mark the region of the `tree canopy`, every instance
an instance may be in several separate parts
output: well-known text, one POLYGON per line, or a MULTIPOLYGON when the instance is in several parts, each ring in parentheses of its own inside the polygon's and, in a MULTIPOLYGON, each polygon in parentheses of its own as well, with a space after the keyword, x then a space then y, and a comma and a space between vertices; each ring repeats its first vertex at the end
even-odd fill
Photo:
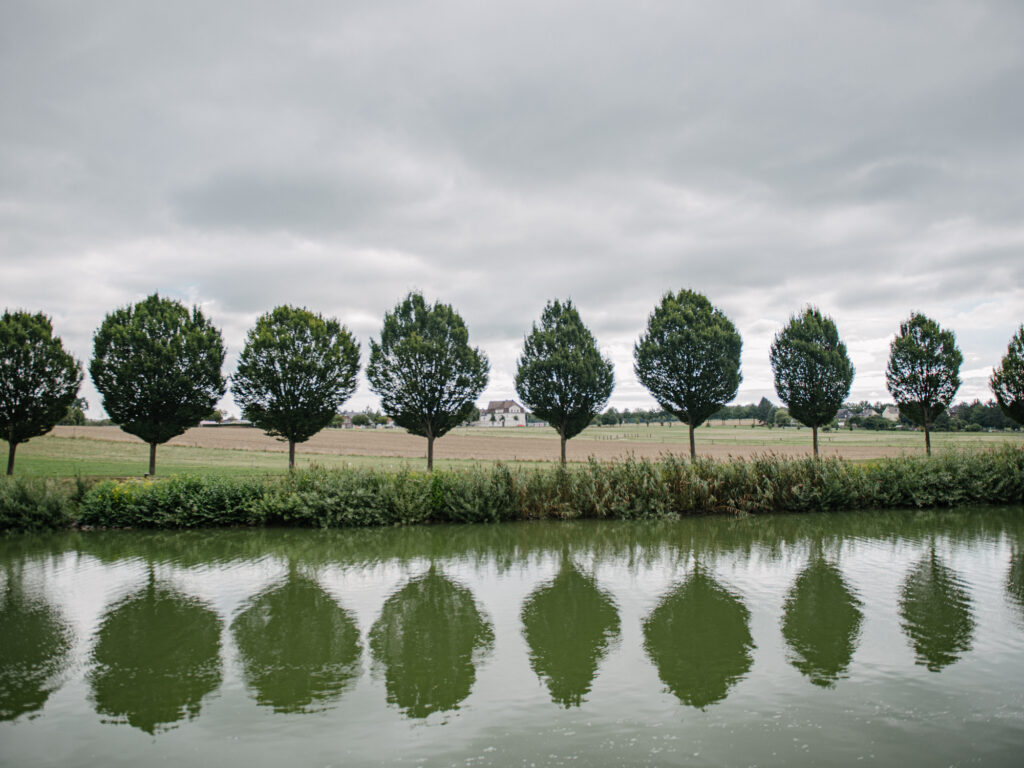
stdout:
POLYGON ((18 444, 48 432, 67 414, 69 407, 75 403, 82 378, 81 364, 64 349, 60 338, 53 336, 51 322, 44 314, 5 310, 0 320, 0 437, 8 442, 7 475, 13 474, 15 452, 18 444))
POLYGON ((841 341, 834 321, 813 307, 808 307, 802 314, 791 317, 790 321, 776 336, 771 347, 770 360, 774 375, 775 386, 781 400, 786 404, 789 416, 812 429, 813 454, 818 457, 817 429, 833 420, 849 392, 854 374, 854 368, 848 356, 845 344, 841 341))
POLYGON ((1000 409, 1006 416, 1019 424, 1024 425, 1024 324, 1022 324, 1012 338, 1007 349, 1007 354, 1003 357, 999 366, 995 368, 989 383, 1000 409))
POLYGON ((367 372, 372 391, 380 397, 383 410, 400 426, 428 440, 428 470, 433 468, 433 441, 465 420, 474 408, 474 401, 488 384, 489 360, 480 350, 469 346, 467 329, 464 322, 451 306, 438 302, 429 308, 421 294, 412 292, 391 311, 385 314, 379 342, 370 341, 371 352, 367 372))
POLYGON ((735 397, 742 378, 740 371, 741 338, 732 322, 703 295, 689 290, 682 290, 676 294, 667 293, 648 319, 647 329, 634 346, 635 373, 663 409, 674 415, 689 426, 691 458, 696 458, 694 430, 735 397))
POLYGON ((302 308, 280 306, 260 317, 248 334, 231 387, 236 403, 241 407, 244 417, 269 434, 286 440, 289 445, 289 468, 294 467, 295 444, 305 441, 330 424, 339 408, 355 391, 359 366, 359 346, 346 328, 333 318, 326 318, 302 308))
POLYGON ((553 300, 544 307, 539 326, 534 322, 531 333, 525 337, 523 352, 516 364, 515 388, 524 405, 534 414, 550 424, 561 437, 561 463, 566 461, 565 443, 588 426, 610 397, 613 386, 613 370, 611 361, 602 356, 591 333, 583 323, 571 301, 553 300))
POLYGON ((191 311, 178 302, 155 294, 134 305, 118 309, 107 315, 94 337, 94 353, 89 370, 106 412, 124 431, 137 436, 150 445, 149 474, 155 474, 156 446, 194 426, 210 412, 225 391, 225 380, 221 372, 225 353, 221 334, 195 306, 191 311))
POLYGON ((919 313, 912 313, 909 319, 900 325, 900 331, 891 344, 889 360, 886 373, 887 386, 896 402, 901 415, 922 426, 925 433, 926 453, 931 455, 930 430, 935 419, 948 407, 960 385, 959 371, 963 358, 952 332, 941 328, 937 322, 919 313))

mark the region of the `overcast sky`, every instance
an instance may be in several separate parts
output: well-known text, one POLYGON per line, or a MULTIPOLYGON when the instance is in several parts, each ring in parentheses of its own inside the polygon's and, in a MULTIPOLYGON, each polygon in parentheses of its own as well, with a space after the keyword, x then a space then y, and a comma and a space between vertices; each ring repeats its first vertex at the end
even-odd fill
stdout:
MULTIPOLYGON (((704 293, 733 320, 744 340, 740 403, 775 396, 768 358, 770 341, 789 316, 811 302, 835 319, 857 369, 850 399, 889 400, 883 377, 889 342, 913 309, 955 331, 965 359, 958 399, 989 398, 986 378, 1024 317, 1024 2, 971 1, 745 2, 444 1, 190 2, 0 1, 0 307, 45 311, 74 355, 88 362, 94 332, 107 312, 155 292, 199 305, 224 332, 230 374, 249 326, 273 306, 290 302, 340 319, 361 340, 364 361, 384 315, 412 288, 456 307, 491 362, 491 381, 480 400, 514 398, 513 374, 524 335, 550 298, 572 298, 615 367, 614 407, 654 405, 632 372, 632 346, 663 293, 687 287, 704 293)), ((349 407, 377 405, 364 377, 349 407)), ((97 417, 101 400, 89 381, 83 391, 97 417)))

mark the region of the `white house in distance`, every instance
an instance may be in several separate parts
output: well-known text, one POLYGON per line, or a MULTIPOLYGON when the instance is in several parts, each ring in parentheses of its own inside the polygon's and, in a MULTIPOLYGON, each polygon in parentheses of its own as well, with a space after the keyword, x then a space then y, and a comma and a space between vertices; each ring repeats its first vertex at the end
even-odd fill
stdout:
POLYGON ((477 425, 483 427, 522 427, 527 425, 525 408, 513 400, 505 400, 501 401, 490 401, 486 409, 482 410, 477 425))

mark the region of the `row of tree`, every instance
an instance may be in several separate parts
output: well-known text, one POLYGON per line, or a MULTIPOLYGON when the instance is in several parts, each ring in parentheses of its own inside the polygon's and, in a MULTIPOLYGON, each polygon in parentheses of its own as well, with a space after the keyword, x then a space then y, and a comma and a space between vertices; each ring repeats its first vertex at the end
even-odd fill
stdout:
MULTIPOLYGON (((155 474, 156 448, 208 415, 229 385, 222 372, 225 350, 221 334, 199 310, 156 295, 108 314, 95 334, 89 372, 112 421, 150 445, 149 473, 155 474)), ((289 466, 294 467, 295 447, 328 425, 355 389, 360 362, 360 345, 340 322, 300 308, 280 306, 260 317, 249 333, 229 386, 246 419, 289 444, 289 466)), ((449 304, 429 304, 414 291, 385 314, 379 340, 371 340, 366 375, 384 413, 410 432, 427 438, 427 466, 432 470, 434 441, 468 418, 488 381, 489 363, 485 353, 469 345, 466 325, 449 304)), ((689 426, 691 458, 696 456, 694 430, 735 398, 740 382, 741 338, 732 322, 700 293, 685 290, 664 295, 634 347, 634 371, 661 408, 689 426)), ((613 368, 570 300, 549 302, 525 339, 515 376, 515 391, 526 407, 558 431, 563 465, 567 441, 587 427, 606 405, 614 385, 613 368)), ((9 445, 8 474, 13 472, 16 445, 51 429, 77 401, 82 367, 65 349, 45 315, 5 311, 0 323, 0 428, 9 445)), ((811 307, 792 317, 772 342, 770 357, 776 389, 790 417, 811 428, 814 454, 818 455, 817 428, 831 423, 849 392, 855 371, 832 319, 811 307)), ((886 374, 888 386, 903 416, 924 427, 926 448, 930 454, 930 429, 957 392, 962 355, 952 333, 925 316, 913 312, 893 342, 886 374)), ((1024 423, 1024 328, 1020 327, 989 383, 1005 416, 1024 423)))
MULTIPOLYGON (((662 407, 689 426, 691 457, 695 457, 694 430, 736 396, 741 377, 739 368, 741 340, 732 322, 700 294, 686 290, 665 297, 649 318, 647 331, 634 346, 635 373, 662 407)), ((770 358, 776 390, 789 416, 812 429, 813 455, 818 456, 818 428, 832 423, 849 392, 855 371, 833 320, 811 306, 801 313, 793 316, 771 343, 770 358)), ((912 313, 892 342, 886 373, 887 385, 903 417, 924 427, 926 452, 931 454, 930 433, 934 420, 946 410, 959 387, 959 370, 963 359, 953 334, 922 314, 912 313)), ((1011 340, 1006 354, 989 382, 1001 410, 1018 424, 1024 422, 1024 324, 1011 340)), ((765 400, 758 406, 767 412, 771 404, 765 400)))

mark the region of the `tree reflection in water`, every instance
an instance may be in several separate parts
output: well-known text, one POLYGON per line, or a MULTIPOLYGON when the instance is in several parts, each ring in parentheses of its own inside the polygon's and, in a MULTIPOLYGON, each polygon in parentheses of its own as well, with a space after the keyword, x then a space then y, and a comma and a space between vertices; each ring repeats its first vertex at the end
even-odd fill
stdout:
POLYGON ((359 676, 361 651, 359 632, 354 619, 313 581, 297 575, 293 568, 286 581, 250 599, 231 625, 247 684, 254 692, 258 704, 271 707, 277 712, 311 712, 328 708, 359 676))
POLYGON ((615 604, 605 592, 598 589, 593 580, 580 574, 564 553, 561 568, 554 580, 536 589, 527 600, 521 614, 524 638, 529 646, 531 666, 537 675, 546 682, 553 701, 566 707, 579 706, 591 688, 597 668, 610 646, 619 636, 620 630, 618 613, 615 604))
POLYGON ((859 601, 848 588, 838 568, 817 555, 798 577, 785 601, 782 624, 782 633, 792 652, 791 663, 816 685, 833 688, 836 680, 844 676, 855 651, 863 616, 859 601))
POLYGON ((753 641, 749 629, 749 612, 737 597, 725 589, 699 567, 685 582, 665 597, 644 622, 645 649, 655 665, 664 684, 685 704, 702 709, 725 698, 730 688, 748 672, 752 664, 753 641))
POLYGON ((902 619, 902 627, 914 647, 917 663, 925 665, 930 671, 938 671, 958 660, 961 655, 970 650, 974 625, 969 596, 956 574, 942 563, 933 549, 909 573, 903 587, 899 606, 902 619))
POLYGON ((475 665, 493 646, 493 632, 489 623, 478 609, 472 594, 468 589, 451 581, 432 566, 426 575, 412 580, 388 599, 369 635, 369 643, 375 662, 383 668, 388 702, 397 705, 408 717, 423 718, 433 713, 455 709, 468 696, 475 681, 475 665))
POLYGON ((62 676, 67 667, 73 634, 59 612, 42 597, 28 594, 24 588, 20 570, 10 566, 6 569, 5 580, 0 604, 0 721, 12 720, 23 714, 36 712, 42 708, 50 696, 60 685, 62 676))
POLYGON ((1013 602, 1024 612, 1024 549, 1018 550, 1015 549, 1011 554, 1010 565, 1007 577, 1006 587, 1007 593, 1013 602))
POLYGON ((165 585, 158 585, 152 574, 146 587, 116 604, 105 613, 95 639, 92 668, 88 676, 97 713, 112 718, 114 722, 125 722, 150 734, 170 729, 181 719, 197 717, 203 699, 218 688, 221 682, 220 638, 221 623, 217 615, 202 601, 182 594, 165 585))

